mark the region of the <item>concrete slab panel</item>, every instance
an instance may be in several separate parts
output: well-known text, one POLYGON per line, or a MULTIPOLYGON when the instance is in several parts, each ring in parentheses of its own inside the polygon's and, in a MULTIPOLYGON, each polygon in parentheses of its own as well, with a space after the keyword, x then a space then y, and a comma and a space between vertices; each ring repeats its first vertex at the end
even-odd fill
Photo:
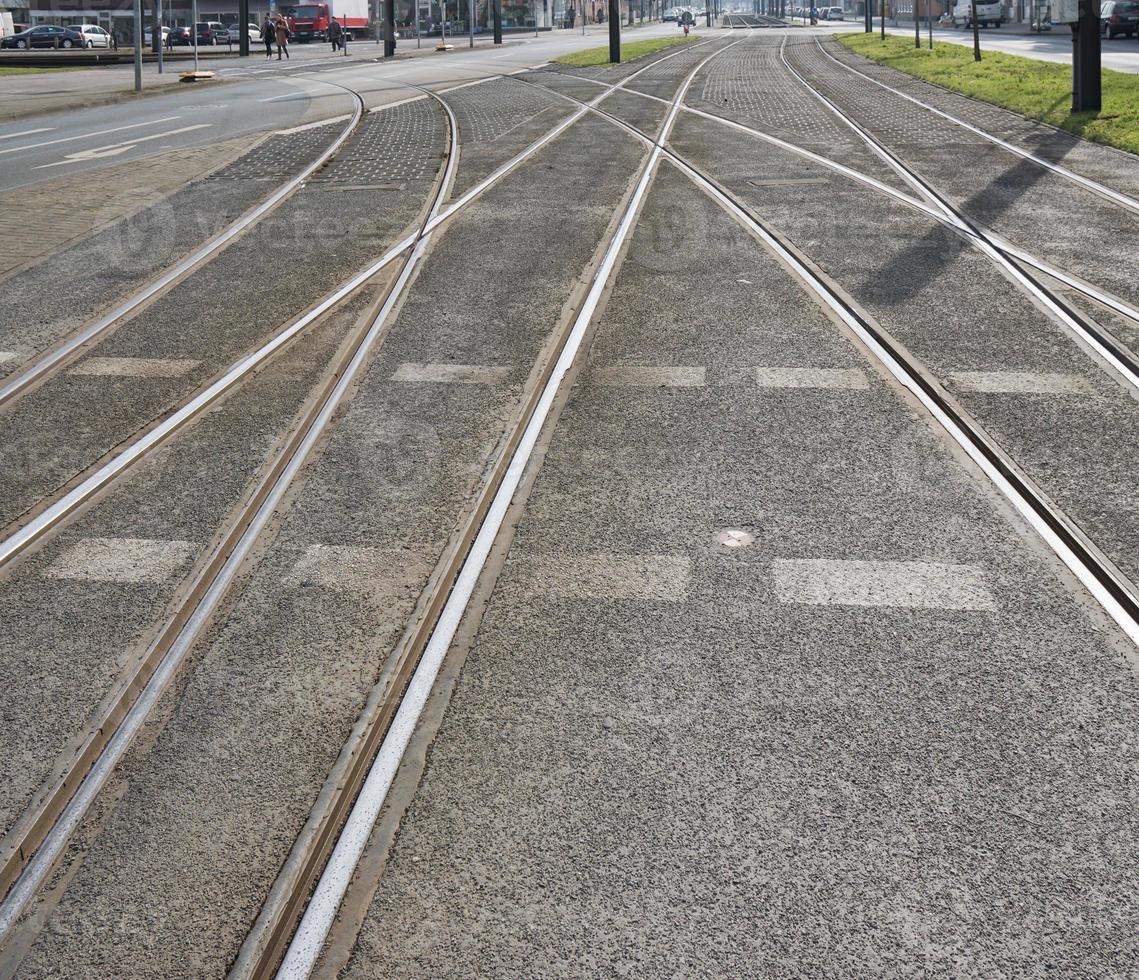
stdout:
POLYGON ((525 560, 522 567, 530 594, 570 599, 601 599, 681 601, 686 598, 690 572, 690 560, 685 557, 662 555, 635 555, 586 554, 582 555, 554 555, 525 560))
POLYGON ((1094 395, 1095 389, 1089 381, 1080 375, 1021 371, 966 371, 952 373, 947 377, 954 387, 984 393, 1069 395, 1094 395))
POLYGON ((405 363, 400 365, 392 377, 395 381, 416 382, 473 384, 493 384, 505 381, 510 374, 511 368, 507 367, 438 363, 434 364, 405 363))

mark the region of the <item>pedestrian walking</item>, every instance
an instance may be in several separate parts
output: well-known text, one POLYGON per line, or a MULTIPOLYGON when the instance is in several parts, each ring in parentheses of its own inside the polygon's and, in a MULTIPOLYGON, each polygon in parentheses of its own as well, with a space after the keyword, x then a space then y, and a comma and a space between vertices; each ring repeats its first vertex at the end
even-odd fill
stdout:
POLYGON ((289 34, 289 27, 283 15, 278 15, 275 27, 275 38, 278 50, 277 59, 280 60, 283 52, 285 59, 289 58, 288 46, 289 34))
POLYGON ((338 20, 332 18, 329 28, 329 38, 334 54, 341 46, 341 42, 343 34, 342 28, 338 20))
POLYGON ((266 55, 267 59, 272 58, 272 53, 273 41, 275 33, 275 25, 267 13, 261 26, 261 37, 266 47, 266 55))

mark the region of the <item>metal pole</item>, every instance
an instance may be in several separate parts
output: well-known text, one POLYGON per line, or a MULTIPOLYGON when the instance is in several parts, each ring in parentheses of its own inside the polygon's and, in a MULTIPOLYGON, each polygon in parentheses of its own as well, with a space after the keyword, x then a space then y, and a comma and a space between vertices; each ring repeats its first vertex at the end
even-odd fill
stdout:
POLYGON ((469 47, 473 49, 474 43, 475 0, 468 0, 469 14, 469 47))
POLYGON ((395 21, 394 0, 384 0, 384 31, 385 35, 384 52, 384 58, 393 58, 395 54, 395 21))
POLYGON ((249 0, 239 0, 239 26, 240 30, 239 39, 239 57, 248 57, 250 53, 249 44, 248 28, 249 18, 249 0))
POLYGON ((142 92, 142 47, 143 41, 141 0, 134 0, 133 42, 134 46, 134 88, 136 92, 142 92))
POLYGON ((417 49, 421 47, 420 22, 420 0, 414 0, 415 4, 415 24, 417 45, 417 49))
POLYGON ((1081 0, 1079 7, 1079 19, 1073 26, 1073 89, 1072 112, 1099 111, 1101 107, 1101 52, 1100 21, 1097 9, 1090 0, 1081 0))
POLYGON ((493 12, 493 17, 494 45, 502 45, 502 29, 501 6, 501 0, 492 0, 493 12))
POLYGON ((872 16, 872 0, 865 0, 864 5, 865 29, 865 33, 873 33, 872 16))
POLYGON ((621 63, 620 36, 620 21, 621 15, 620 11, 619 0, 608 0, 609 36, 609 61, 614 64, 621 63))
POLYGON ((198 70, 198 41, 196 25, 197 23, 197 0, 191 0, 191 31, 193 43, 194 69, 195 74, 198 70))
POLYGON ((157 57, 158 74, 162 74, 164 69, 164 50, 165 44, 162 29, 162 4, 161 0, 155 0, 155 13, 152 31, 152 42, 155 46, 157 57))

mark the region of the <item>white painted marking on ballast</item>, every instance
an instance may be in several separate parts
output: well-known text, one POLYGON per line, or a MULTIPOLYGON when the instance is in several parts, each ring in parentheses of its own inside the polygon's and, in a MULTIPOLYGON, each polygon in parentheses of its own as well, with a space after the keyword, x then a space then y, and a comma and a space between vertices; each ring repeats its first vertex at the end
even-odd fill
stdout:
POLYGON ((0 363, 5 363, 9 361, 17 359, 20 355, 16 352, 8 351, 0 351, 0 363))
POLYGON ((590 554, 564 554, 522 559, 513 564, 523 576, 527 593, 534 596, 550 596, 569 599, 608 599, 675 602, 685 600, 690 574, 690 561, 687 557, 664 555, 625 555, 594 553, 590 554))
POLYGON ((594 380, 600 385, 624 385, 646 387, 704 387, 706 371, 704 367, 679 366, 669 367, 635 366, 614 366, 596 369, 593 373, 594 380))
POLYGON ((182 569, 199 546, 188 541, 121 538, 84 538, 67 548, 44 572, 45 577, 54 579, 135 584, 164 582, 182 569))
POLYGON ((950 373, 948 379, 956 388, 983 393, 1068 395, 1085 395, 1094 394, 1095 388, 1085 377, 1073 374, 1014 371, 967 371, 950 373))
POLYGON ((511 371, 511 367, 436 363, 414 363, 408 362, 400 365, 393 375, 393 380, 405 382, 449 383, 466 384, 493 384, 503 382, 508 378, 511 371))
POLYGON ((314 544, 309 546, 284 577, 284 584, 293 587, 316 587, 378 598, 393 598, 418 595, 424 579, 430 574, 432 565, 424 556, 406 549, 324 544, 314 544))
POLYGON ((143 378, 162 378, 179 377, 189 372, 199 364, 199 360, 187 359, 157 359, 122 357, 89 357, 79 362, 68 373, 72 375, 87 376, 109 376, 143 378))
POLYGON ((860 368, 818 368, 756 367, 755 372, 756 381, 759 387, 768 388, 806 388, 864 390, 869 387, 867 376, 860 368))
POLYGON ((983 571, 971 565, 917 561, 875 561, 820 559, 777 559, 772 563, 776 595, 781 602, 821 605, 877 606, 937 609, 994 610, 996 605, 986 585, 983 571))

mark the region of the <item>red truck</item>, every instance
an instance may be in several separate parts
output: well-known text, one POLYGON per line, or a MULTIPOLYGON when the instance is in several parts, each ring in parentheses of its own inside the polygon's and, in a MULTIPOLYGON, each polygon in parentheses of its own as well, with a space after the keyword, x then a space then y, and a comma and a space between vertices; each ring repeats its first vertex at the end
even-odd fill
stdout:
POLYGON ((321 3, 284 6, 282 11, 288 20, 293 38, 298 42, 323 41, 328 40, 328 30, 333 16, 337 19, 346 32, 348 40, 367 35, 370 28, 368 13, 368 0, 335 0, 335 3, 321 3))

